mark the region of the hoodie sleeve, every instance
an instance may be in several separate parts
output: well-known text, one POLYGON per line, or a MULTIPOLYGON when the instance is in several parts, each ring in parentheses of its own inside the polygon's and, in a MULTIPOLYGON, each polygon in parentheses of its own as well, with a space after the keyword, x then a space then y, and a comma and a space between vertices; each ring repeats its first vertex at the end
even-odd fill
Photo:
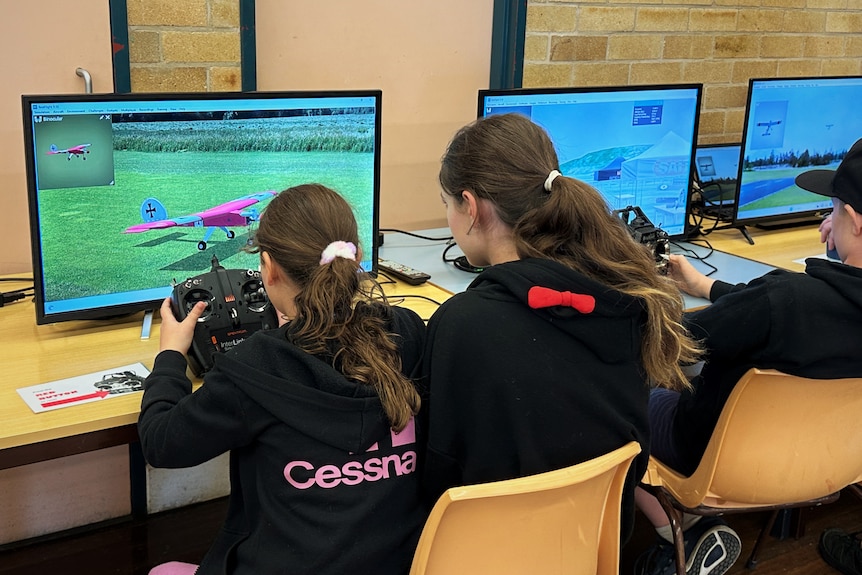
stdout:
POLYGON ((687 314, 685 322, 695 337, 706 341, 707 361, 715 361, 749 355, 755 350, 762 349, 768 340, 772 324, 772 308, 773 286, 780 277, 770 274, 746 284, 731 285, 716 281, 710 295, 714 303, 706 308, 687 314))
POLYGON ((242 395, 235 387, 221 377, 216 369, 207 374, 205 384, 192 394, 192 385, 186 374, 186 358, 176 351, 164 351, 156 356, 153 369, 145 382, 138 431, 146 462, 155 467, 175 468, 190 467, 203 463, 231 449, 241 446, 249 440, 250 432, 246 424, 242 395))
POLYGON ((758 290, 746 290, 746 293, 729 294, 710 306, 688 316, 686 322, 694 337, 705 342, 707 362, 717 362, 723 359, 731 359, 741 355, 749 355, 751 351, 763 346, 768 337, 770 329, 770 308, 768 296, 758 290))

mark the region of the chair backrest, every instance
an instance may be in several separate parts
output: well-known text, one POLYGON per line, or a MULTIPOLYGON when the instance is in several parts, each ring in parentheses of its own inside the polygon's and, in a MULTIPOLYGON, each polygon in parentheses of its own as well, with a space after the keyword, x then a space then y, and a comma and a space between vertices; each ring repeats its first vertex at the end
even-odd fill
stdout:
MULTIPOLYGON (((793 376, 773 370, 751 369, 740 379, 727 401, 699 466, 688 482, 698 498, 708 497, 727 506, 743 507, 781 505, 824 497, 862 479, 862 378, 822 380, 793 376)), ((691 501, 674 493, 683 504, 690 506, 691 501)))
POLYGON ((431 575, 460 573, 501 575, 530 573, 555 574, 618 574, 620 541, 620 506, 625 477, 633 459, 642 450, 635 441, 612 452, 567 468, 521 478, 449 489, 437 501, 423 529, 411 568, 411 575, 431 575))

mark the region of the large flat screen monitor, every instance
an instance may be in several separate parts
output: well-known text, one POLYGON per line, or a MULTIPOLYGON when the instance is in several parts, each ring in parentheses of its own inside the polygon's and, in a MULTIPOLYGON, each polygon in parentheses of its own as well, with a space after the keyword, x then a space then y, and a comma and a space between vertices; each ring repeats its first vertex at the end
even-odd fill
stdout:
POLYGON ((810 169, 836 167, 852 144, 862 136, 862 77, 824 77, 820 78, 774 78, 750 80, 744 127, 735 225, 753 224, 766 227, 815 222, 832 208, 830 199, 801 189, 793 183, 797 174, 810 169))
POLYGON ((555 145, 562 174, 588 182, 603 195, 611 209, 622 209, 632 205, 640 207, 653 224, 665 230, 671 238, 683 238, 688 232, 687 212, 702 90, 701 84, 494 90, 479 91, 478 116, 512 112, 522 113, 546 129, 555 145))
POLYGON ((109 317, 155 307, 171 292, 171 284, 210 271, 213 255, 224 268, 257 269, 259 257, 242 251, 261 212, 276 192, 299 183, 318 182, 339 191, 353 207, 359 224, 364 269, 376 273, 380 161, 381 91, 70 95, 34 95, 22 96, 37 323, 109 317))

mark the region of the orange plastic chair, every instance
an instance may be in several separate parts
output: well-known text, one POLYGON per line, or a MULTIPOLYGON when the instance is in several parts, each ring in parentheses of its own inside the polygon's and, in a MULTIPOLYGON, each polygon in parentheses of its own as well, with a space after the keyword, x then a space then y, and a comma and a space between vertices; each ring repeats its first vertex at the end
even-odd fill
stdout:
POLYGON ((612 452, 567 468, 521 478, 448 489, 437 501, 423 529, 412 564, 411 575, 450 575, 457 573, 506 575, 526 573, 588 575, 618 575, 620 546, 620 508, 625 476, 634 458, 641 450, 638 443, 632 442, 612 452))
POLYGON ((685 574, 681 521, 683 512, 702 515, 722 515, 728 513, 762 510, 773 510, 769 521, 758 537, 748 561, 749 568, 756 565, 756 555, 765 534, 769 532, 780 510, 819 505, 837 500, 842 489, 862 480, 862 378, 819 380, 793 376, 773 370, 750 369, 738 382, 724 407, 699 466, 690 477, 685 477, 652 456, 641 485, 657 497, 670 518, 676 552, 677 575, 685 574))

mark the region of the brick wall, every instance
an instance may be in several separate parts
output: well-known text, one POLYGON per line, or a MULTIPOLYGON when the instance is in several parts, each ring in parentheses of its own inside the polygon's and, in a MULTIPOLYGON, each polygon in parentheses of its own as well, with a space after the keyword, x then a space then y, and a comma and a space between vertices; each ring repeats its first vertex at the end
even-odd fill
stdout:
POLYGON ((731 142, 741 140, 748 81, 751 77, 862 75, 862 0, 691 0, 687 2, 653 0, 528 0, 523 86, 528 87, 623 85, 690 82, 705 84, 699 131, 699 143, 731 142))
POLYGON ((127 0, 129 35, 129 47, 131 86, 133 92, 200 91, 238 91, 242 89, 240 58, 239 0, 127 0))

